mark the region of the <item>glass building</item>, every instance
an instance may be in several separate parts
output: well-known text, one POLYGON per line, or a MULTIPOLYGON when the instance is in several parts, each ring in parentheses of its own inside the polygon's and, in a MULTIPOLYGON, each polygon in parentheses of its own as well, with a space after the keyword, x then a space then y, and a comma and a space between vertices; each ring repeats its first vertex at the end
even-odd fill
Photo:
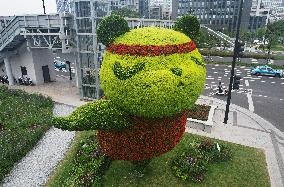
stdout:
MULTIPOLYGON (((189 13, 195 16, 199 19, 201 24, 208 25, 220 30, 225 29, 231 32, 236 30, 238 15, 240 4, 240 0, 172 0, 172 16, 174 20, 181 16, 189 13)), ((248 27, 249 22, 247 18, 249 17, 250 13, 250 8, 253 0, 244 0, 244 4, 242 20, 242 27, 248 27)))

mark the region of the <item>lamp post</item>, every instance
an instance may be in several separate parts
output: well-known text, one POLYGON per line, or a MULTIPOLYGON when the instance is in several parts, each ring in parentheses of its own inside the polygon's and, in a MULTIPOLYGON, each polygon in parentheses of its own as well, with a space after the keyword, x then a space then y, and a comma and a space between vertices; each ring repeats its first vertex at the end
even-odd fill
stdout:
POLYGON ((72 75, 71 72, 72 74, 71 69, 71 62, 70 61, 66 61, 66 64, 68 64, 69 70, 69 80, 72 80, 72 75))
POLYGON ((239 56, 239 45, 240 27, 242 14, 243 4, 243 0, 241 0, 240 4, 238 20, 237 25, 236 39, 235 41, 234 54, 232 64, 231 74, 229 87, 227 101, 225 115, 224 119, 224 123, 227 124, 229 112, 229 108, 231 100, 231 93, 233 85, 233 80, 235 75, 234 71, 237 57, 239 56))
POLYGON ((45 13, 46 15, 45 6, 45 0, 42 0, 43 4, 44 15, 45 13))

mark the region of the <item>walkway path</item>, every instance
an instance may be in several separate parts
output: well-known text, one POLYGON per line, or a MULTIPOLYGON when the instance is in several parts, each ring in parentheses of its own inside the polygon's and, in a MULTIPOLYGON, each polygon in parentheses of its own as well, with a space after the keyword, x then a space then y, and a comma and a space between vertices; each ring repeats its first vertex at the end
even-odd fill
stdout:
MULTIPOLYGON (((51 128, 43 137, 33 149, 16 165, 8 177, 5 177, 3 187, 32 187, 43 186, 47 181, 49 176, 61 159, 62 160, 64 157, 66 152, 69 148, 75 135, 75 132, 64 131, 55 128, 51 128)), ((63 116, 69 114, 74 108, 74 107, 56 104, 54 110, 54 115, 59 116, 63 116)))

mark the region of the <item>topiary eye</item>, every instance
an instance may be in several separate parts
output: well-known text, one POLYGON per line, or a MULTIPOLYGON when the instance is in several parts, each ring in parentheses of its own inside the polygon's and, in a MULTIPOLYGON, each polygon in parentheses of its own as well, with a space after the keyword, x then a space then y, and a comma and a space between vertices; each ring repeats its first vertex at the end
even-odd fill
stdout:
POLYGON ((192 60, 198 65, 205 67, 205 64, 202 59, 199 59, 193 56, 190 57, 191 59, 192 60))
POLYGON ((115 62, 113 66, 113 71, 116 77, 121 80, 125 80, 130 78, 134 76, 136 74, 143 70, 145 66, 145 63, 143 62, 133 65, 135 66, 130 67, 126 67, 126 68, 121 66, 120 62, 115 62))
POLYGON ((182 74, 182 69, 180 68, 174 67, 176 68, 171 68, 172 73, 178 76, 181 76, 182 74))

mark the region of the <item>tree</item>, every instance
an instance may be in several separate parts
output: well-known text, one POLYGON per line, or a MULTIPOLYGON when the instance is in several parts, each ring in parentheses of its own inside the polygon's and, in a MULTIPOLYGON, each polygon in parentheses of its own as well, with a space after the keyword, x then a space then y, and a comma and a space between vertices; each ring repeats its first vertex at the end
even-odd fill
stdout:
POLYGON ((122 17, 118 15, 113 14, 107 17, 106 17, 99 23, 97 31, 98 38, 101 43, 108 47, 117 37, 129 31, 130 29, 126 20, 122 17))
POLYGON ((187 14, 178 19, 175 24, 173 29, 177 31, 179 31, 183 33, 189 37, 194 41, 198 41, 198 39, 200 35, 200 24, 197 18, 198 17, 192 16, 194 15, 187 14))
POLYGON ((122 8, 121 8, 112 12, 112 14, 114 14, 118 15, 122 17, 135 18, 139 18, 139 13, 135 11, 129 9, 125 7, 124 7, 122 8))
POLYGON ((268 23, 265 35, 265 42, 267 39, 268 43, 267 45, 268 51, 268 55, 270 55, 271 51, 271 49, 272 45, 277 43, 280 37, 284 37, 284 20, 282 20, 272 23, 268 23))

